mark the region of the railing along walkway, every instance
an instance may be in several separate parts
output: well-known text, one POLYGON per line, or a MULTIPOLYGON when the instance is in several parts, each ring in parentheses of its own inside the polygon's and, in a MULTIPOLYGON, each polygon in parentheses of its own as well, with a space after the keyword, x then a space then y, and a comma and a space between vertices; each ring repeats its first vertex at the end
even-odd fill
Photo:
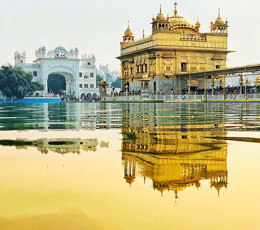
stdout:
POLYGON ((260 103, 260 93, 255 93, 257 94, 246 94, 248 95, 242 94, 243 95, 237 94, 227 94, 225 99, 223 95, 172 95, 138 95, 122 96, 110 97, 112 96, 104 97, 100 101, 107 102, 119 102, 123 101, 127 102, 146 101, 161 101, 165 102, 170 101, 181 101, 185 102, 196 101, 237 101, 245 100, 252 101, 259 101, 260 103))

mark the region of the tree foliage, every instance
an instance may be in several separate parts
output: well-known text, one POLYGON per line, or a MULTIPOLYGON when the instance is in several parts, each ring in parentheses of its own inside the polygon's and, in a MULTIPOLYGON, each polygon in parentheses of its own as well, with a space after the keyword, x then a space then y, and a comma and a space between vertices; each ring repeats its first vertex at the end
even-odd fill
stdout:
POLYGON ((98 88, 102 79, 103 81, 103 77, 99 75, 96 75, 96 84, 98 88))
POLYGON ((36 91, 39 90, 43 90, 44 88, 42 84, 38 82, 32 82, 33 77, 31 73, 28 73, 23 70, 19 67, 13 67, 10 65, 5 65, 7 66, 2 66, 0 69, 0 89, 5 96, 10 99, 16 97, 18 100, 24 98, 24 97, 32 94, 36 91))
POLYGON ((117 88, 121 88, 121 79, 119 77, 115 80, 117 81, 112 82, 111 86, 117 88))

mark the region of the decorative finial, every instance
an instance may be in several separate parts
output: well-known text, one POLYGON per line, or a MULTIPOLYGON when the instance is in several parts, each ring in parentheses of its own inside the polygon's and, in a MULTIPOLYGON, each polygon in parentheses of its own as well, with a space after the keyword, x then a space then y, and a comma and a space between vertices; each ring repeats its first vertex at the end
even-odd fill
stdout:
POLYGON ((129 19, 128 22, 128 30, 130 28, 129 25, 129 19))
POLYGON ((228 24, 228 19, 226 17, 226 24, 228 24))
POLYGON ((160 14, 162 14, 162 10, 161 5, 160 3, 160 14))
POLYGON ((220 7, 218 10, 218 18, 220 18, 220 7))
POLYGON ((177 9, 177 2, 175 0, 174 6, 175 6, 174 14, 176 17, 178 12, 177 9))

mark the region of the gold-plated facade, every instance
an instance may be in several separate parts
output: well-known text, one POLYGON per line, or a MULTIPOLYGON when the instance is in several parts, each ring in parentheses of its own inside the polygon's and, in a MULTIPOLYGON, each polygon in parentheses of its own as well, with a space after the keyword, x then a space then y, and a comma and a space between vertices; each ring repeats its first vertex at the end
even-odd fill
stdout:
MULTIPOLYGON (((121 76, 124 86, 129 85, 129 91, 144 91, 152 93, 162 92, 169 93, 180 93, 183 89, 188 88, 187 78, 176 78, 176 74, 185 73, 189 73, 225 68, 226 66, 227 54, 231 51, 228 51, 228 22, 222 20, 219 13, 215 23, 211 22, 210 31, 209 33, 200 32, 200 23, 198 20, 194 26, 184 18, 178 15, 177 4, 175 4, 174 15, 165 17, 162 12, 161 7, 159 13, 156 17, 152 19, 152 32, 151 36, 135 41, 133 33, 128 26, 121 43, 121 55, 117 58, 121 60, 121 76)), ((204 79, 194 79, 190 82, 191 86, 200 89, 204 88, 204 79)), ((211 83, 210 78, 207 84, 210 86, 211 83)))

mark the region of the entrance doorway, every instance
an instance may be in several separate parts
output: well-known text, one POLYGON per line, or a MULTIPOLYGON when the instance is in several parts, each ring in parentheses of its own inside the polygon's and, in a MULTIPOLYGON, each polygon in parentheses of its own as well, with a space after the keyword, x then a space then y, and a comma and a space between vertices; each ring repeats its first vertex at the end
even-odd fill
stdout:
POLYGON ((63 75, 59 74, 50 74, 48 77, 47 86, 48 84, 48 93, 60 94, 64 94, 62 93, 66 92, 66 84, 65 77, 63 75))

